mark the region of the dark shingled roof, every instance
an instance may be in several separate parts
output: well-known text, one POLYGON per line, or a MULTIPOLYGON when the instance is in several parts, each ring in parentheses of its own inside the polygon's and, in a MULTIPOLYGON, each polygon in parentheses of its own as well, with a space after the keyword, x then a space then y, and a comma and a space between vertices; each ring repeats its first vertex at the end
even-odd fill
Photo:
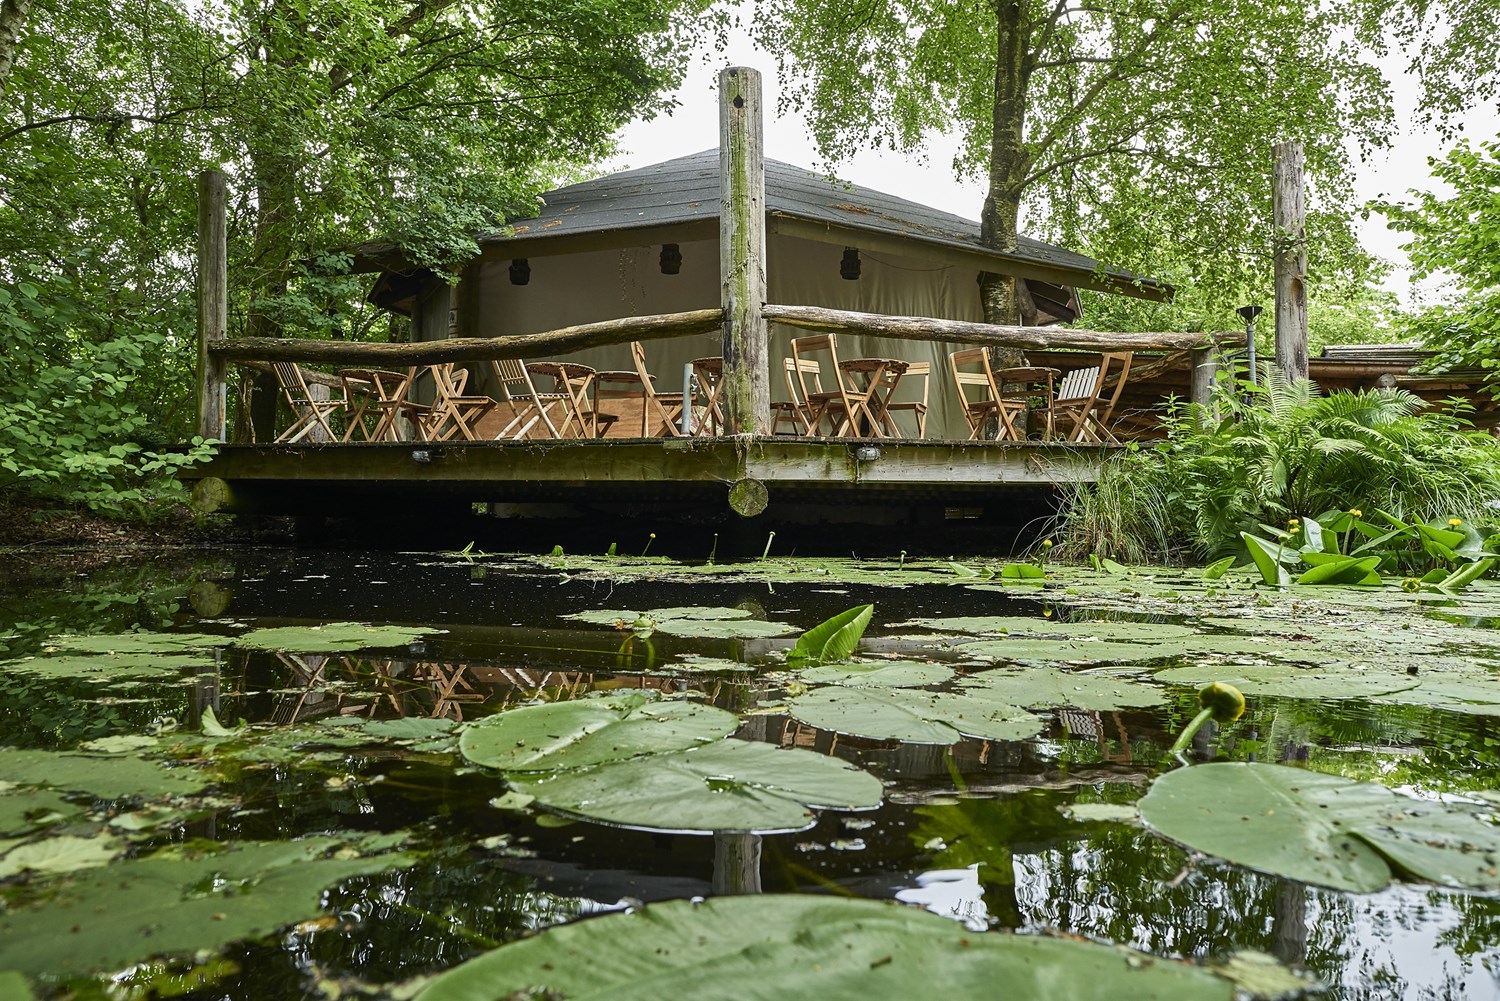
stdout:
MULTIPOLYGON (((767 211, 772 220, 781 217, 851 228, 984 255, 1065 270, 1078 276, 1079 284, 1092 284, 1086 278, 1102 273, 1116 280, 1109 284, 1137 283, 1159 295, 1170 288, 1164 283, 1100 265, 1096 260, 1023 236, 1016 255, 1003 255, 981 246, 979 223, 893 195, 836 180, 804 168, 767 158, 765 162, 767 211)), ((518 257, 524 251, 520 245, 534 239, 703 222, 717 218, 719 205, 719 165, 717 148, 557 189, 542 196, 546 205, 535 219, 519 221, 507 230, 481 238, 481 246, 493 250, 512 244, 518 257)))

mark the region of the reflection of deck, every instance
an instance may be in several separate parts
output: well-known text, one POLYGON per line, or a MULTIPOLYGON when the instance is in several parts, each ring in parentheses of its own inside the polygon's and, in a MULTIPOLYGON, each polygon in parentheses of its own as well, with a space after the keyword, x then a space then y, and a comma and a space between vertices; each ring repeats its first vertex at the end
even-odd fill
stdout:
POLYGON ((1016 490, 1047 491, 1062 483, 1091 481, 1109 448, 1040 443, 722 437, 709 439, 581 440, 466 443, 389 443, 346 445, 223 445, 214 461, 183 473, 190 480, 218 479, 229 485, 221 506, 230 511, 274 513, 336 513, 380 503, 443 501, 507 503, 562 503, 681 502, 725 509, 732 485, 745 482, 733 507, 751 516, 767 504, 913 503, 969 507, 1015 494, 1016 490))

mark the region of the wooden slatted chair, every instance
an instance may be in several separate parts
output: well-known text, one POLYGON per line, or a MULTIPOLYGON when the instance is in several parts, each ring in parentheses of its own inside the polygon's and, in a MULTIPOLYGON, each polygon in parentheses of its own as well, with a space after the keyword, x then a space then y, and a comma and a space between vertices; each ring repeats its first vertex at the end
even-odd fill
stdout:
POLYGON ((1051 412, 1053 424, 1065 439, 1073 442, 1120 443, 1109 427, 1114 410, 1127 382, 1133 357, 1133 352, 1104 352, 1099 366, 1068 371, 1061 380, 1051 412))
POLYGON ((476 441, 475 426, 497 403, 492 397, 480 395, 464 395, 468 374, 467 370, 457 368, 451 363, 430 366, 436 387, 431 411, 420 415, 419 427, 422 438, 427 441, 445 441, 460 435, 466 440, 476 441))
POLYGON ((807 405, 800 388, 803 376, 809 377, 817 390, 821 391, 820 375, 821 367, 817 361, 811 359, 803 360, 787 357, 784 361, 784 376, 789 396, 787 401, 775 401, 771 404, 773 417, 771 431, 772 435, 784 433, 780 430, 783 424, 789 425, 791 435, 811 434, 807 405))
POLYGON ((810 435, 820 435, 824 421, 828 423, 830 435, 837 437, 851 429, 869 394, 852 394, 841 374, 834 333, 792 339, 791 344, 794 360, 797 364, 797 376, 810 435), (835 389, 823 390, 821 356, 826 356, 830 364, 830 372, 835 389), (804 368, 804 361, 819 366, 818 373, 809 380, 810 368, 804 368))
POLYGON ((1019 440, 1023 435, 1018 434, 1015 422, 1017 414, 1024 414, 1025 402, 1004 399, 997 385, 986 348, 974 348, 950 352, 949 365, 962 411, 971 429, 969 440, 980 440, 985 437, 987 427, 993 424, 995 431, 995 440, 1019 440))
POLYGON ((275 442, 290 443, 306 439, 311 442, 335 442, 341 440, 328 421, 330 416, 347 410, 345 400, 316 396, 311 392, 299 366, 291 362, 272 362, 272 371, 294 416, 294 422, 276 438, 275 442))
POLYGON ((605 371, 595 374, 594 395, 596 410, 602 401, 615 400, 639 400, 641 408, 640 437, 671 437, 680 436, 679 424, 683 405, 683 393, 662 394, 655 391, 654 376, 648 371, 643 345, 638 341, 631 341, 631 353, 634 371, 605 371))
POLYGON ((490 362, 503 399, 512 408, 513 418, 495 435, 495 440, 523 440, 539 423, 546 431, 549 438, 558 439, 562 437, 552 415, 555 408, 566 413, 566 397, 561 393, 542 393, 537 390, 524 363, 517 359, 501 359, 490 362))

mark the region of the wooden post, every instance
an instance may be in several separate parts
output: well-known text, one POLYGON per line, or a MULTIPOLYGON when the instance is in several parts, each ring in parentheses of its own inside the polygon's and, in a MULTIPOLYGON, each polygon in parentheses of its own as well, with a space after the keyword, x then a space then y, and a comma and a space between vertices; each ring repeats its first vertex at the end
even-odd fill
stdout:
POLYGON ((209 350, 210 345, 223 341, 227 334, 227 237, 226 220, 227 188, 226 177, 221 171, 209 169, 200 172, 198 187, 198 265, 197 290, 198 388, 198 435, 206 439, 225 440, 226 388, 226 366, 223 359, 213 356, 209 350))
POLYGON ((720 253, 721 299, 724 310, 723 371, 720 395, 728 434, 767 434, 770 426, 770 405, 767 324, 761 311, 766 299, 765 256, 765 203, 760 72, 746 67, 729 67, 720 72, 720 253))
POLYGON ((1289 142, 1276 145, 1273 179, 1273 252, 1275 273, 1276 321, 1275 332, 1277 365, 1288 379, 1306 379, 1308 375, 1308 339, 1306 278, 1307 270, 1304 171, 1304 155, 1302 143, 1289 142))
POLYGON ((1191 370, 1189 382, 1189 399, 1191 403, 1207 406, 1212 403, 1215 388, 1217 364, 1217 352, 1210 347, 1191 351, 1191 370))

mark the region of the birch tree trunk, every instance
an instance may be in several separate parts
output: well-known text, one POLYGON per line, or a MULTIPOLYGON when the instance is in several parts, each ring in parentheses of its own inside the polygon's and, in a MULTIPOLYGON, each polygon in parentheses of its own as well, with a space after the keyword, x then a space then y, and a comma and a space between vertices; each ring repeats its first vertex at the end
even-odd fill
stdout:
MULTIPOLYGON (((981 241, 986 247, 1009 254, 1018 250, 1020 200, 1031 161, 1024 144, 1027 89, 1029 81, 1029 26, 1022 0, 994 0, 997 42, 989 186, 981 219, 981 241)), ((1020 280, 1013 276, 985 272, 980 275, 980 295, 985 322, 1012 326, 1022 321, 1020 280)), ((1024 355, 1017 349, 996 350, 994 360, 999 368, 1025 365, 1024 355)))
POLYGON ((5 97, 5 90, 13 65, 21 27, 27 17, 32 0, 0 0, 0 101, 5 97))

